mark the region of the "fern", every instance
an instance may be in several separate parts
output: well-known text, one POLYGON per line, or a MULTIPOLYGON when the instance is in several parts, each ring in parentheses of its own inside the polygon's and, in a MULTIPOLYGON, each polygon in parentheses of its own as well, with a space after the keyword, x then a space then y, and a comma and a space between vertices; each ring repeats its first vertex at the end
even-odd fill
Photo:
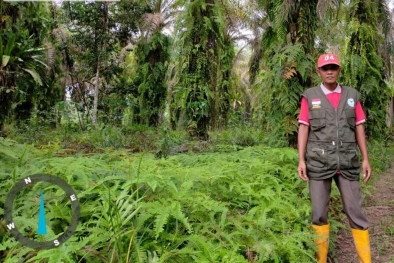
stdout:
MULTIPOLYGON (((19 180, 21 176, 35 170, 46 173, 51 171, 68 180, 75 189, 81 204, 81 215, 78 227, 73 236, 53 256, 46 252, 39 252, 32 255, 30 250, 23 250, 16 241, 6 241, 0 251, 14 251, 15 258, 21 259, 29 254, 35 260, 52 260, 102 262, 202 262, 245 262, 247 255, 262 262, 277 260, 308 262, 314 253, 313 236, 307 224, 310 212, 307 188, 297 178, 295 170, 298 160, 297 151, 287 148, 247 147, 242 150, 201 154, 188 154, 157 160, 149 154, 144 157, 106 153, 99 155, 62 158, 52 156, 42 148, 42 154, 32 155, 33 148, 26 150, 24 164, 19 167, 17 161, 6 164, 8 168, 1 168, 0 173, 17 167, 15 180, 19 180), (80 169, 76 173, 70 167, 80 169)), ((66 225, 70 216, 66 209, 55 207, 47 214, 66 225)), ((20 202, 14 212, 28 215, 22 206, 32 206, 32 202, 20 202)), ((36 219, 18 221, 17 225, 34 227, 36 219)), ((3 187, 9 187, 13 184, 10 178, 3 187)), ((50 188, 55 196, 61 192, 50 188)), ((25 150, 22 146, 16 156, 25 150)), ((51 236, 56 232, 50 229, 51 236)))
POLYGON ((156 239, 160 236, 158 235, 164 231, 164 227, 166 224, 170 216, 170 211, 168 211, 169 209, 164 208, 163 210, 162 208, 160 212, 159 210, 157 214, 155 217, 155 222, 154 227, 155 237, 156 239))

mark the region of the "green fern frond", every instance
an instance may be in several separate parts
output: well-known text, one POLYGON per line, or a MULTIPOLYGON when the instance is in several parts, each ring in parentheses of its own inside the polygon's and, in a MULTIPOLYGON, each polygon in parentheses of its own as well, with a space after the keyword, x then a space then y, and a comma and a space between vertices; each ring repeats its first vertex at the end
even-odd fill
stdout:
POLYGON ((164 227, 167 223, 171 214, 168 207, 164 207, 160 209, 162 210, 157 211, 157 215, 155 216, 154 225, 155 238, 157 239, 162 232, 164 231, 164 227))

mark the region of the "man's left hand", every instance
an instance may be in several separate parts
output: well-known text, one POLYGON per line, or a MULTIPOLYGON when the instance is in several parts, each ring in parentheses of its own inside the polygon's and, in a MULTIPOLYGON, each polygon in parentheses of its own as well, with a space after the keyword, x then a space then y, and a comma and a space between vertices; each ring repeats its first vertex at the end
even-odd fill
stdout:
POLYGON ((362 164, 362 168, 363 172, 364 182, 366 182, 370 179, 371 173, 371 167, 369 161, 370 160, 363 160, 362 164))

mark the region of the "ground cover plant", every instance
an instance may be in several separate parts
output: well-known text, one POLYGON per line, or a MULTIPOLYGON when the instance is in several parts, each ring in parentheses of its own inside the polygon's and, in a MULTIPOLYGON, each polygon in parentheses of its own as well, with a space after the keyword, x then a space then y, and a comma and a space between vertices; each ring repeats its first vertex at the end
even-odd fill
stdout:
MULTIPOLYGON (((157 159, 150 153, 131 154, 123 150, 104 152, 100 154, 78 154, 65 157, 63 150, 56 144, 38 149, 6 139, 0 139, 1 184, 0 199, 2 203, 8 191, 17 180, 36 173, 48 173, 65 179, 75 190, 81 203, 81 216, 76 233, 58 249, 37 251, 20 245, 7 233, 4 219, 0 221, 1 236, 0 255, 3 262, 216 262, 313 262, 314 249, 309 222, 310 207, 308 199, 306 185, 297 178, 295 167, 298 161, 296 150, 288 148, 277 149, 259 146, 249 147, 236 151, 217 152, 171 156, 166 159, 157 159)), ((66 227, 70 216, 67 207, 60 209, 49 202, 47 212, 49 233, 47 238, 52 240, 56 233, 66 227)), ((17 203, 16 216, 31 217, 31 222, 15 221, 34 238, 29 225, 33 223, 39 208, 33 199, 17 203)), ((53 195, 61 195, 61 189, 52 189, 53 195)))

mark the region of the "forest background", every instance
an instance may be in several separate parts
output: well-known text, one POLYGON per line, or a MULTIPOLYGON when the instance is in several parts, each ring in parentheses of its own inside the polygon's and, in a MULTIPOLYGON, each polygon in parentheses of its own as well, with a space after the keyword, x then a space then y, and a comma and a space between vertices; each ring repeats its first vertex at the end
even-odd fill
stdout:
MULTIPOLYGON (((338 53, 342 64, 341 84, 354 87, 362 94, 361 100, 367 116, 366 132, 376 171, 383 171, 389 166, 392 154, 394 95, 394 80, 392 76, 393 44, 392 12, 388 1, 354 0, 181 0, 123 0, 116 2, 87 1, 83 2, 0 2, 0 124, 2 164, 3 189, 8 189, 18 179, 33 172, 54 173, 77 185, 89 208, 104 206, 108 217, 91 217, 87 209, 81 219, 81 225, 76 238, 55 253, 36 252, 20 247, 2 231, 3 244, 0 250, 3 259, 47 260, 60 258, 66 262, 251 262, 313 262, 314 249, 308 223, 309 205, 297 207, 308 198, 305 187, 296 177, 297 118, 299 111, 300 96, 304 90, 320 83, 315 72, 318 54, 329 52, 338 53), (104 188, 108 194, 93 204, 89 198, 99 194, 104 188), (106 175, 116 182, 107 182, 106 175)), ((54 228, 61 229, 65 222, 56 222, 54 228)), ((338 208, 331 213, 340 218, 338 208)))

